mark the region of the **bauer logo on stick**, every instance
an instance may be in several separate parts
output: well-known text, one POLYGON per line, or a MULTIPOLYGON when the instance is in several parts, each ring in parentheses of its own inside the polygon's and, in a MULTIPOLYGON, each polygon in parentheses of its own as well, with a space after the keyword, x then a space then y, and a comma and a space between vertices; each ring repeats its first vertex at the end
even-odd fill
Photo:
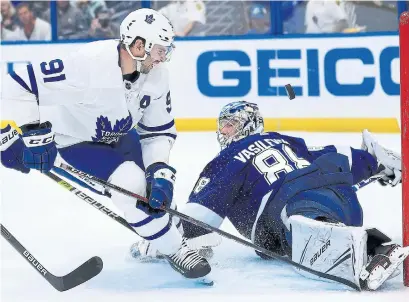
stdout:
POLYGON ((288 96, 290 100, 294 99, 296 96, 294 91, 291 85, 290 84, 286 84, 288 85, 285 85, 285 88, 288 96))

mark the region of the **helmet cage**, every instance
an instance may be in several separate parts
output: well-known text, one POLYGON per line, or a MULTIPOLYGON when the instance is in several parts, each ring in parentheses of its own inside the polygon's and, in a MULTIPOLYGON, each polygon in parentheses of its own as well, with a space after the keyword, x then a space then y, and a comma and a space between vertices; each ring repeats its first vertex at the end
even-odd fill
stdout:
POLYGON ((256 104, 241 101, 231 103, 225 106, 219 116, 218 121, 218 125, 217 138, 222 150, 232 143, 250 135, 263 132, 264 128, 264 123, 256 104), (224 127, 228 127, 228 131, 223 131, 224 127))

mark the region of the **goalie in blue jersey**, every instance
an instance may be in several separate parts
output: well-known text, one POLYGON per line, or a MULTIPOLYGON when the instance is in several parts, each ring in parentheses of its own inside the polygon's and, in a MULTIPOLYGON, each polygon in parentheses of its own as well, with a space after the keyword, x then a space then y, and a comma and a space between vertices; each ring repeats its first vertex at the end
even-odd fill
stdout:
MULTIPOLYGON (((362 149, 332 145, 318 148, 308 148, 303 139, 284 135, 274 132, 264 132, 263 119, 256 104, 240 101, 224 106, 219 116, 217 137, 222 150, 202 171, 183 211, 187 215, 218 228, 226 217, 230 220, 239 233, 256 244, 281 255, 288 256, 294 261, 312 269, 349 280, 363 289, 376 290, 383 282, 399 273, 397 268, 409 254, 409 248, 389 243, 390 239, 378 230, 363 227, 363 212, 352 185, 383 170, 387 176, 381 180, 384 185, 395 186, 401 182, 401 159, 399 155, 379 145, 369 131, 364 131, 362 149)), ((202 242, 203 247, 211 245, 213 240, 206 241, 209 232, 192 224, 183 222, 184 236, 192 242, 202 242)), ((263 259, 268 256, 257 252, 263 259)))

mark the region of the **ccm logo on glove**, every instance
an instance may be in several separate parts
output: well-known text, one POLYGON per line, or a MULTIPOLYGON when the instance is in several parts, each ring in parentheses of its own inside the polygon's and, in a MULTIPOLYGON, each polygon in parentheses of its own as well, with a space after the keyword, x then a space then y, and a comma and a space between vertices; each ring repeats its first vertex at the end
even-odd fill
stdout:
POLYGON ((46 145, 54 141, 55 134, 54 133, 50 133, 49 137, 39 136, 23 137, 23 139, 25 143, 28 147, 33 146, 41 146, 46 145))

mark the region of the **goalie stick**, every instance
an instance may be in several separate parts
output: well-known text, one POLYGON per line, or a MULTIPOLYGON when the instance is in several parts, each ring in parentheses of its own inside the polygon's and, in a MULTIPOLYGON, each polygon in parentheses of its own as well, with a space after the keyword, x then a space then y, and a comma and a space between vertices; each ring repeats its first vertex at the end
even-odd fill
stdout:
POLYGON ((368 178, 363 180, 352 186, 352 187, 355 192, 362 188, 363 187, 375 181, 379 180, 385 176, 386 174, 382 172, 380 172, 368 178))
MULTIPOLYGON (((315 271, 306 267, 283 256, 281 256, 262 247, 260 247, 248 241, 235 236, 184 214, 172 209, 165 208, 164 211, 181 219, 201 227, 209 231, 214 232, 224 237, 235 241, 241 244, 259 251, 271 257, 289 264, 297 268, 308 272, 314 275, 340 283, 359 291, 361 290, 356 284, 346 279, 315 271)), ((84 177, 90 181, 97 183, 105 187, 110 188, 128 196, 135 198, 137 201, 147 203, 148 199, 144 197, 107 182, 94 176, 87 174, 68 165, 61 163, 60 168, 66 171, 74 174, 84 179, 84 177)), ((52 171, 45 174, 84 200, 90 198, 84 193, 66 182, 54 173, 52 171), (75 193, 76 192, 81 192, 81 194, 75 193)), ((385 175, 383 173, 379 173, 353 186, 355 191, 379 179, 385 175)), ((134 232, 136 233, 123 218, 119 219, 111 217, 115 220, 134 232)), ((105 210, 101 211, 106 214, 105 210)))
POLYGON ((89 280, 97 275, 101 272, 103 267, 103 263, 102 259, 97 256, 91 258, 73 271, 68 274, 64 276, 59 277, 52 274, 17 240, 1 223, 1 234, 36 270, 37 272, 57 290, 61 292, 66 291, 75 287, 89 280))

